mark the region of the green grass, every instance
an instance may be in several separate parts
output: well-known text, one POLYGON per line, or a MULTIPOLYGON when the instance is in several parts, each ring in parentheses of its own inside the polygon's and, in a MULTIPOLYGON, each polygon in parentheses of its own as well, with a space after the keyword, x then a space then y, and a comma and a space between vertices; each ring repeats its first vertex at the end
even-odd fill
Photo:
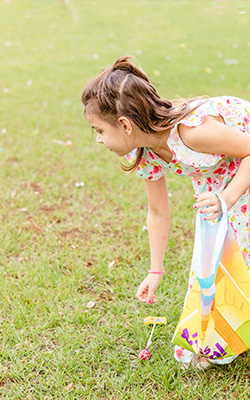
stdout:
POLYGON ((85 83, 101 69, 123 54, 134 54, 162 95, 167 97, 203 95, 215 96, 228 94, 250 99, 249 56, 249 38, 250 6, 248 1, 200 1, 196 0, 154 1, 90 1, 72 0, 67 3, 54 0, 12 0, 0 3, 1 26, 0 39, 0 97, 1 197, 0 344, 0 398, 13 400, 80 399, 88 400, 221 399, 249 398, 249 352, 243 355, 231 365, 214 367, 205 371, 189 370, 183 372, 173 358, 171 339, 181 311, 186 290, 194 235, 194 214, 192 210, 192 189, 190 181, 167 174, 172 210, 171 231, 165 264, 166 273, 157 294, 158 302, 151 307, 135 301, 135 293, 149 266, 149 255, 147 235, 143 228, 146 216, 146 198, 143 182, 135 176, 126 176, 119 167, 119 160, 93 141, 90 130, 83 117, 80 98, 85 83), (142 325, 142 318, 152 314, 167 317, 167 327, 157 327, 153 340, 151 360, 143 362, 138 359, 139 351, 145 347, 151 328, 142 325), (72 141, 72 146, 59 145, 55 140, 72 141), (84 182, 85 187, 76 188, 77 182, 84 182), (90 300, 96 304, 88 309, 90 300))

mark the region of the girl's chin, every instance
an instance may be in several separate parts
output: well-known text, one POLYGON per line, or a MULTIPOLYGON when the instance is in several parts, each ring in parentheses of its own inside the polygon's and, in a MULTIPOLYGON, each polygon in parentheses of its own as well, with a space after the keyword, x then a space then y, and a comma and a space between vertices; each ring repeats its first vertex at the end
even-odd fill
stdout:
POLYGON ((120 157, 124 157, 127 153, 126 153, 119 151, 113 150, 109 148, 110 151, 114 153, 118 156, 120 157))

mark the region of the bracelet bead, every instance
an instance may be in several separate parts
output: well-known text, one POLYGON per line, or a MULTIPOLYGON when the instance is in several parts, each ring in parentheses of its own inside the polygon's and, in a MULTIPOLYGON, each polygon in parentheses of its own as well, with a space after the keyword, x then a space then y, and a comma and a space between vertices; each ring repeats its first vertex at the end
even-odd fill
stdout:
POLYGON ((166 272, 164 270, 158 271, 149 270, 148 273, 159 274, 163 274, 166 272))

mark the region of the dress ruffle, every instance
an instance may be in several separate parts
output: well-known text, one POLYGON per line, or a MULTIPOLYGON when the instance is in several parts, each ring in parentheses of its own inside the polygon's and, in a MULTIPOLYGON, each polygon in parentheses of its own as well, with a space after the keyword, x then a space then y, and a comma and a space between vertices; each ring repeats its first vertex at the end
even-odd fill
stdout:
MULTIPOLYGON (((162 176, 164 176, 166 171, 168 168, 168 164, 166 163, 161 159, 149 148, 144 148, 143 153, 143 155, 139 165, 136 171, 136 175, 150 181, 155 181, 159 180, 162 176)), ((133 151, 126 155, 127 160, 132 164, 135 161, 136 157, 136 153, 137 149, 134 149, 133 151)))
POLYGON ((218 116, 219 114, 217 110, 213 106, 212 102, 208 101, 200 106, 196 109, 189 115, 176 124, 170 133, 167 143, 174 157, 172 161, 176 160, 189 166, 194 168, 209 167, 216 164, 222 160, 226 156, 222 155, 199 152, 193 150, 187 147, 183 142, 178 132, 178 125, 183 124, 190 127, 195 127, 201 125, 206 119, 208 115, 218 116))

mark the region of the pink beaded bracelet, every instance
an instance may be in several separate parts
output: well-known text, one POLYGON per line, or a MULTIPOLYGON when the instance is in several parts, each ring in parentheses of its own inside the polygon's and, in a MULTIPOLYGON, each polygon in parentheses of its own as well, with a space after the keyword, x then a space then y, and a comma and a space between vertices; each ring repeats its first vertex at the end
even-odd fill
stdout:
POLYGON ((148 273, 158 274, 162 274, 166 272, 164 270, 160 271, 155 271, 149 270, 148 273))

